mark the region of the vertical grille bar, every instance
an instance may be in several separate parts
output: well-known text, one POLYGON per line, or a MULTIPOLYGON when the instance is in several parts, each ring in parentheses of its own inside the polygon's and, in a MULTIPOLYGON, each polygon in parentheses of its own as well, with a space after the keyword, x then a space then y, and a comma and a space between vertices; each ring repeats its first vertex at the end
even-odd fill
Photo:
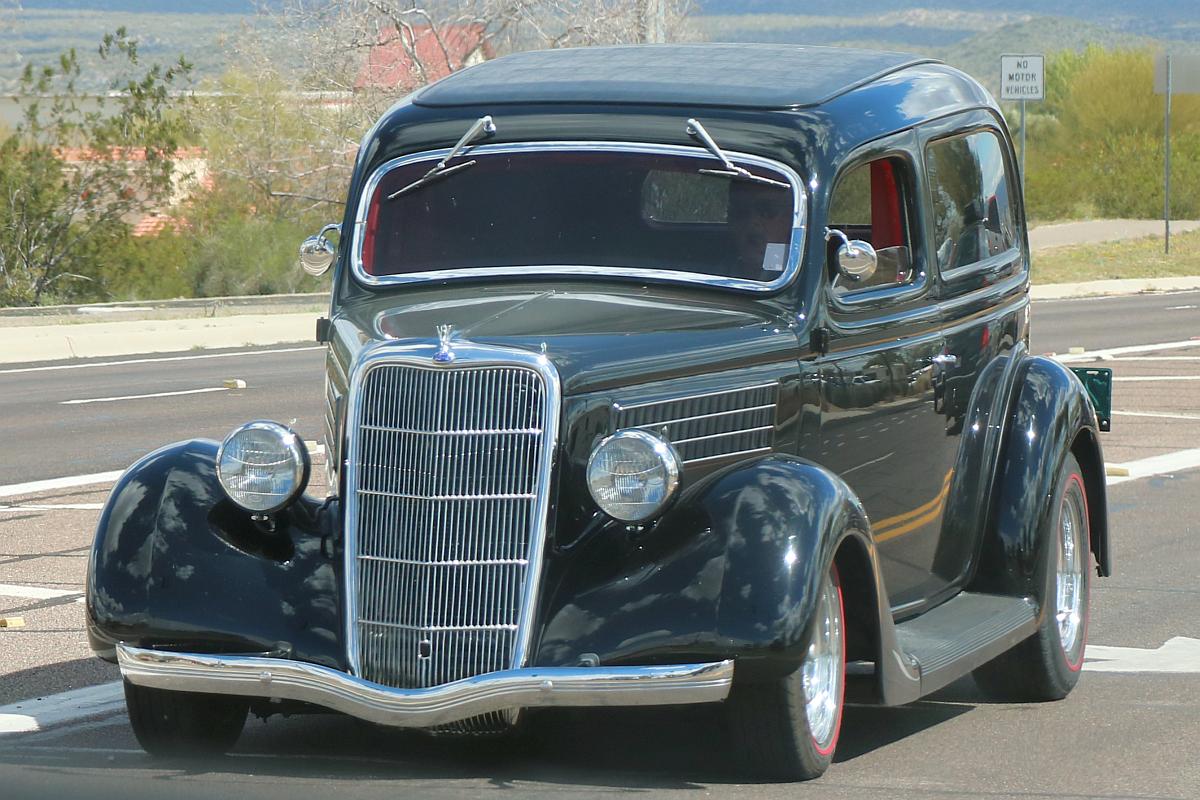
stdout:
POLYGON ((382 359, 360 367, 352 412, 351 464, 347 474, 348 577, 350 594, 351 661, 359 675, 371 681, 401 688, 423 688, 520 665, 545 527, 546 496, 558 414, 557 381, 547 379, 547 364, 461 363, 435 368, 419 362, 382 359))

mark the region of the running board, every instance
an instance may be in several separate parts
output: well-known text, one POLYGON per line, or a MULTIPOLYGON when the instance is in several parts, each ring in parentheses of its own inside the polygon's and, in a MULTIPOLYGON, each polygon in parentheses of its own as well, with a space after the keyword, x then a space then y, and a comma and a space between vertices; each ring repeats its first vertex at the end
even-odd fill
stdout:
POLYGON ((1037 628, 1037 607, 1026 598, 963 592, 932 610, 895 626, 895 636, 899 647, 919 673, 921 696, 926 695, 950 683, 1006 651, 1034 633, 1037 628))

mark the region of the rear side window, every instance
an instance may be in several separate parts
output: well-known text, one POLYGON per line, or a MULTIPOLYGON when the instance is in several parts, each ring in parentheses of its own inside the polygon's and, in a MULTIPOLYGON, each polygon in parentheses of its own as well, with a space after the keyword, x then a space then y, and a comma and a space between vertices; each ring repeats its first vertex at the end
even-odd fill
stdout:
MULTIPOLYGON (((833 270, 833 289, 836 296, 862 290, 902 286, 913 283, 920 277, 914 268, 910 206, 913 195, 911 174, 905 162, 890 156, 854 166, 837 181, 831 198, 829 214, 829 227, 842 231, 849 238, 868 242, 876 250, 878 261, 876 272, 869 279, 853 281, 833 270)), ((830 265, 836 264, 836 253, 841 241, 835 237, 828 242, 827 258, 830 265)))
POLYGON ((932 203, 937 261, 942 272, 974 264, 1018 247, 1018 240, 1003 147, 993 132, 982 131, 967 135, 935 141, 928 145, 926 156, 932 203))

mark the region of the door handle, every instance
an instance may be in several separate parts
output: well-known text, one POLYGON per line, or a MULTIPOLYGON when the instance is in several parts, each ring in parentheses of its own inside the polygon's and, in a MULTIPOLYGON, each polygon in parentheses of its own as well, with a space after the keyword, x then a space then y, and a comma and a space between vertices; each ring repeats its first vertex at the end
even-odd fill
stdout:
POLYGON ((941 366, 956 366, 958 363, 958 356, 951 354, 940 354, 933 356, 930 360, 931 363, 941 366))

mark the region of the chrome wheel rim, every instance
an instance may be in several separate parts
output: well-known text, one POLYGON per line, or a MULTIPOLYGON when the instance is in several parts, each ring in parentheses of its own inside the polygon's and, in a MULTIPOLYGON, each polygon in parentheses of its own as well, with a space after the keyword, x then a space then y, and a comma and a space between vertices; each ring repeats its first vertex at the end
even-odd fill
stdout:
POLYGON ((843 633, 841 605, 838 589, 831 577, 826 579, 818 605, 811 640, 802 668, 803 684, 809 730, 817 749, 824 751, 830 748, 836 735, 842 697, 843 667, 843 633))
POLYGON ((1083 491, 1076 476, 1071 476, 1060 508, 1056 584, 1056 618, 1061 645, 1069 664, 1075 664, 1083 645, 1083 620, 1085 611, 1084 582, 1083 572, 1087 555, 1082 537, 1086 527, 1083 491))

